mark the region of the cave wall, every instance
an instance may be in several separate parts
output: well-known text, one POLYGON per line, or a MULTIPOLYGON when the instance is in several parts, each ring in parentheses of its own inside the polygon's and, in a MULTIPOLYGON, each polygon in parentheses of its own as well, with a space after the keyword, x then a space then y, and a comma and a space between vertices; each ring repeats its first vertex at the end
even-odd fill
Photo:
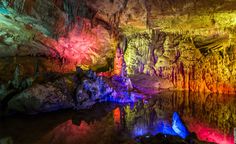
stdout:
POLYGON ((115 54, 116 42, 115 38, 111 35, 111 30, 102 24, 92 19, 94 14, 92 9, 87 6, 84 0, 77 1, 47 0, 1 0, 0 5, 0 81, 7 81, 12 78, 14 70, 18 64, 23 77, 31 75, 34 73, 36 67, 39 67, 40 73, 54 72, 61 73, 66 73, 75 71, 76 66, 80 66, 84 69, 90 69, 103 71, 111 67, 113 59, 115 54))
MULTIPOLYGON (((235 93, 235 19, 235 0, 230 1, 226 0, 208 1, 197 0, 193 1, 188 0, 182 1, 175 1, 169 0, 165 1, 159 0, 155 1, 149 0, 144 2, 138 1, 145 5, 145 11, 136 7, 136 13, 141 14, 145 13, 147 17, 142 17, 142 21, 146 19, 146 23, 135 23, 135 25, 128 23, 135 19, 130 16, 130 21, 126 22, 126 24, 121 23, 121 27, 128 40, 128 45, 125 55, 125 59, 127 66, 127 70, 130 75, 138 74, 145 74, 158 77, 164 87, 171 89, 186 90, 225 93, 235 93)), ((140 17, 133 12, 133 17, 140 17)))
POLYGON ((92 69, 96 71, 105 71, 109 70, 112 74, 120 74, 122 69, 125 65, 129 75, 142 73, 160 78, 165 87, 197 91, 201 91, 225 93, 234 93, 235 89, 235 77, 236 73, 235 69, 236 47, 235 49, 236 4, 236 0, 216 0, 212 1, 198 0, 165 0, 106 0, 102 1, 98 0, 70 0, 66 1, 62 0, 0 0, 0 80, 8 80, 15 69, 16 65, 20 65, 21 71, 26 74, 32 74, 38 65, 40 72, 57 72, 62 73, 74 71, 76 66, 80 66, 84 69, 92 69), (119 48, 121 43, 126 43, 122 47, 120 52, 119 48), (113 67, 114 73, 111 72, 113 67))
POLYGON ((236 48, 227 35, 197 36, 188 36, 179 34, 163 32, 159 30, 154 30, 151 32, 146 32, 133 35, 129 37, 128 45, 125 56, 128 72, 130 75, 139 73, 143 73, 149 75, 159 77, 161 81, 168 80, 170 88, 176 88, 180 90, 205 91, 206 92, 235 93, 235 75, 236 77, 235 68, 235 52, 236 48))

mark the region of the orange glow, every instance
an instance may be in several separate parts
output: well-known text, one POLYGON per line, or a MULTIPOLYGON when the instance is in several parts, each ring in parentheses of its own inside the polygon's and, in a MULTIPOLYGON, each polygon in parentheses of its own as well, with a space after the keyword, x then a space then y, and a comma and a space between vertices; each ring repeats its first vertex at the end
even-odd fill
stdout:
POLYGON ((117 48, 114 62, 114 68, 113 75, 120 75, 122 72, 123 58, 123 54, 120 48, 117 48))
POLYGON ((119 106, 118 108, 116 108, 113 112, 113 116, 115 125, 119 126, 121 122, 121 114, 119 106))

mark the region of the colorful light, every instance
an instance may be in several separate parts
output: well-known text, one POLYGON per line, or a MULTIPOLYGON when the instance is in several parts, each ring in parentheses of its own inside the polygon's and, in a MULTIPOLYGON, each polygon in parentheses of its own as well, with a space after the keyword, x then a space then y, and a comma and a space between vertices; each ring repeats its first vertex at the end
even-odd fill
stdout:
POLYGON ((5 14, 3 15, 9 14, 9 11, 7 9, 0 7, 0 14, 5 14))
POLYGON ((149 133, 148 127, 146 125, 142 124, 140 125, 138 125, 134 127, 133 131, 133 135, 136 137, 145 135, 149 133))
POLYGON ((197 122, 198 123, 194 122, 190 122, 188 126, 190 131, 194 131, 197 135, 199 139, 204 141, 213 142, 220 144, 232 144, 234 143, 234 139, 233 136, 228 135, 224 134, 215 128, 210 127, 210 126, 203 123, 197 122))
POLYGON ((189 134, 188 130, 187 129, 183 123, 180 117, 177 112, 174 112, 172 118, 172 128, 176 134, 177 133, 181 138, 185 139, 189 134))
POLYGON ((114 111, 113 109, 113 114, 114 122, 117 127, 119 127, 119 126, 121 123, 121 114, 119 106, 118 109, 117 107, 114 111))
POLYGON ((162 120, 156 121, 154 125, 150 126, 143 124, 135 125, 133 132, 134 137, 141 136, 148 134, 156 135, 156 134, 160 133, 168 135, 178 136, 184 139, 189 135, 189 133, 187 129, 181 120, 178 114, 179 113, 174 112, 172 118, 172 125, 167 122, 167 121, 162 120))
POLYGON ((82 19, 82 26, 77 25, 69 32, 67 36, 58 38, 58 43, 56 47, 56 49, 60 54, 61 57, 68 61, 72 62, 76 65, 82 66, 84 69, 94 67, 98 68, 99 67, 103 67, 107 65, 107 59, 109 58, 113 58, 114 56, 114 51, 115 47, 112 46, 113 41, 108 32, 108 31, 101 26, 99 25, 95 27, 92 28, 91 23, 91 21, 86 19, 82 19))

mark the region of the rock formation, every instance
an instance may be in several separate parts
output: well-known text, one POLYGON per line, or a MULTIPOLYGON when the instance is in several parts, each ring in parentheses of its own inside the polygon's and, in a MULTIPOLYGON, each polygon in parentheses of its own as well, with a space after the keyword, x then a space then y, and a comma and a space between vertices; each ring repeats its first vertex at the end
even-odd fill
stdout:
POLYGON ((80 66, 84 69, 92 69, 96 71, 111 71, 114 67, 114 73, 118 73, 119 63, 114 59, 119 48, 119 43, 123 43, 122 50, 129 75, 134 74, 142 73, 161 78, 165 88, 174 88, 180 90, 200 91, 222 93, 235 93, 235 41, 235 34, 234 30, 235 24, 235 1, 219 0, 212 2, 206 2, 203 0, 192 1, 188 0, 183 1, 141 0, 136 1, 132 0, 123 0, 87 1, 83 0, 75 1, 51 0, 47 1, 33 0, 18 1, 14 0, 1 0, 0 19, 1 17, 0 50, 1 56, 0 60, 1 80, 5 81, 10 79, 9 71, 14 71, 15 66, 19 64, 24 70, 24 75, 32 74, 32 68, 38 62, 40 72, 47 72, 51 71, 63 73, 74 71, 76 66, 80 66))
MULTIPOLYGON (((192 92, 202 92, 208 96, 191 97, 201 106, 195 113, 200 117, 204 117, 207 112, 209 116, 208 122, 216 123, 221 129, 232 129, 231 125, 235 125, 235 109, 231 104, 222 102, 218 104, 217 100, 222 101, 213 96, 221 93, 230 95, 236 93, 236 12, 236 0, 103 0, 0 0, 0 115, 16 113, 36 114, 42 112, 48 112, 61 109, 72 108, 77 110, 91 108, 95 103, 104 102, 129 103, 141 98, 157 95, 161 90, 180 90, 185 92, 171 95, 177 99, 176 107, 185 107, 184 113, 191 115, 187 97, 192 92), (203 105, 202 102, 212 101, 217 105, 207 104, 203 105)), ((170 107, 168 99, 157 99, 170 107)), ((140 115, 151 116, 143 110, 139 110, 140 115)), ((162 103, 153 102, 153 105, 165 107, 162 103)), ((169 127, 171 131, 179 131, 178 127, 169 127)), ((132 122, 132 115, 128 115, 127 122, 132 122)), ((184 134, 179 137, 186 138, 184 134)), ((163 137, 159 135, 154 137, 163 137)))

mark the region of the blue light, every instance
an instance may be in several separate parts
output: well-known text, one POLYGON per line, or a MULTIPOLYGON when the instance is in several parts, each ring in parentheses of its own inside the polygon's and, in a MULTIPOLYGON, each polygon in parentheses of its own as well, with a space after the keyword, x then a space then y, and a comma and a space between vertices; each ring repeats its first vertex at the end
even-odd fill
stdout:
POLYGON ((175 132, 172 128, 170 124, 166 122, 162 122, 159 128, 159 131, 162 131, 160 133, 164 134, 177 136, 177 132, 176 134, 175 132))
POLYGON ((109 95, 104 98, 105 99, 101 101, 109 102, 122 103, 124 104, 127 103, 133 103, 143 98, 143 95, 137 93, 131 92, 130 93, 125 91, 121 92, 118 92, 120 93, 116 96, 109 95))
POLYGON ((0 5, 0 14, 4 14, 5 15, 9 14, 9 11, 2 5, 0 5))
POLYGON ((142 136, 148 134, 149 130, 148 132, 148 127, 145 125, 137 125, 139 126, 135 126, 133 130, 133 134, 135 137, 142 136))
POLYGON ((172 125, 166 121, 162 120, 157 121, 154 125, 148 126, 144 124, 142 125, 135 126, 133 133, 135 137, 140 136, 142 136, 150 133, 151 135, 155 135, 159 133, 166 135, 169 135, 178 136, 184 139, 189 135, 189 133, 187 129, 181 120, 180 115, 179 117, 178 113, 174 112, 172 118, 172 125))
POLYGON ((0 13, 2 14, 6 14, 4 15, 9 14, 9 11, 6 9, 5 9, 0 7, 0 13))
POLYGON ((185 139, 189 134, 188 130, 187 129, 183 123, 180 117, 177 112, 174 112, 172 118, 172 128, 175 132, 176 133, 182 138, 185 139))

